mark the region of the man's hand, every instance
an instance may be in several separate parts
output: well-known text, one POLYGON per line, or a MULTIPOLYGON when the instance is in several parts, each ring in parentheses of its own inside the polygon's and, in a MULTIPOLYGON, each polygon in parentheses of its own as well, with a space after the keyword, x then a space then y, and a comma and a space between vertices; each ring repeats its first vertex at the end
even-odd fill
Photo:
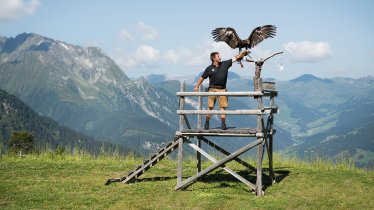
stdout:
POLYGON ((198 92, 199 87, 197 86, 194 87, 194 92, 198 92))

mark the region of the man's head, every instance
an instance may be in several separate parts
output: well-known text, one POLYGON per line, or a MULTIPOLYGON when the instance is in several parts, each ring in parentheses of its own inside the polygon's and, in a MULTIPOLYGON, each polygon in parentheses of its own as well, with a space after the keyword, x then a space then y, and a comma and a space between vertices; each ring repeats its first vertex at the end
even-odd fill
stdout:
POLYGON ((213 64, 214 62, 219 63, 221 62, 221 58, 219 53, 217 52, 213 52, 210 54, 210 58, 213 64))

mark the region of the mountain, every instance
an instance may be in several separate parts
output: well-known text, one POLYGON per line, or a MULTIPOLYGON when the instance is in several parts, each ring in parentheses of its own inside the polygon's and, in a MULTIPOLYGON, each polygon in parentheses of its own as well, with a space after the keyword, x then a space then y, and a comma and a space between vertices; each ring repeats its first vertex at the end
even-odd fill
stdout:
POLYGON ((167 79, 167 77, 165 75, 161 74, 150 74, 151 75, 147 75, 145 78, 149 83, 154 84, 160 83, 166 81, 167 79))
POLYGON ((98 139, 111 141, 139 150, 154 142, 160 142, 170 139, 175 132, 177 119, 175 112, 177 105, 174 95, 162 90, 157 90, 142 77, 135 80, 130 80, 114 61, 110 58, 97 47, 84 47, 73 45, 34 34, 23 33, 13 38, 3 38, 0 44, 0 87, 24 101, 40 114, 52 118, 61 124, 98 139))
POLYGON ((290 82, 295 83, 301 82, 303 83, 307 82, 316 81, 327 83, 333 83, 333 81, 329 79, 322 79, 315 76, 311 74, 305 74, 301 75, 301 76, 294 79, 290 80, 290 82))
POLYGON ((116 145, 108 143, 104 143, 97 141, 93 138, 77 132, 64 126, 60 126, 57 122, 49 118, 41 116, 35 112, 26 104, 14 96, 7 93, 6 91, 0 90, 0 142, 6 146, 12 131, 18 131, 25 130, 31 132, 35 137, 35 143, 37 148, 44 147, 47 145, 52 149, 54 149, 58 146, 68 147, 78 149, 82 149, 89 151, 93 154, 98 154, 102 145, 107 149, 114 151, 116 145))
MULTIPOLYGON (((310 74, 306 74, 289 81, 275 81, 278 91, 278 96, 275 101, 280 110, 279 114, 275 115, 275 125, 277 129, 277 133, 275 139, 275 149, 288 155, 297 156, 303 158, 310 158, 311 155, 319 155, 330 158, 337 159, 344 157, 350 159, 359 166, 367 167, 371 167, 374 160, 374 150, 373 146, 374 134, 372 127, 374 124, 374 99, 371 94, 374 90, 374 78, 371 76, 356 79, 336 77, 337 78, 323 79, 310 74)), ((232 78, 228 78, 227 86, 230 91, 246 91, 253 90, 253 84, 252 80, 241 78, 232 78)), ((238 98, 230 97, 230 109, 256 107, 256 102, 245 98, 238 98)), ((180 90, 180 85, 179 81, 167 80, 154 85, 158 87, 173 93, 180 90)), ((239 127, 248 126, 253 120, 244 119, 234 116, 228 116, 228 124, 239 127)), ((192 91, 193 86, 187 86, 187 90, 192 91)), ((274 79, 266 79, 265 77, 264 81, 274 81, 274 79)), ((240 144, 241 140, 236 140, 235 143, 240 144)))

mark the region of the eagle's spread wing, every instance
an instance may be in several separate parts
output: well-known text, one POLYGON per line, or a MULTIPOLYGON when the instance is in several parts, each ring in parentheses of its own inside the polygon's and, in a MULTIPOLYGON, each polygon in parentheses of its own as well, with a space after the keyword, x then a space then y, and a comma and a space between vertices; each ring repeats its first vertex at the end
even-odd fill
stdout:
POLYGON ((248 38, 250 44, 250 48, 252 48, 265 39, 269 38, 269 37, 273 38, 276 34, 276 26, 272 25, 263 25, 265 26, 261 26, 254 29, 248 38))
POLYGON ((223 41, 226 42, 230 47, 234 49, 238 47, 238 44, 241 40, 236 32, 233 28, 227 27, 229 28, 217 28, 212 31, 212 34, 215 42, 223 41))

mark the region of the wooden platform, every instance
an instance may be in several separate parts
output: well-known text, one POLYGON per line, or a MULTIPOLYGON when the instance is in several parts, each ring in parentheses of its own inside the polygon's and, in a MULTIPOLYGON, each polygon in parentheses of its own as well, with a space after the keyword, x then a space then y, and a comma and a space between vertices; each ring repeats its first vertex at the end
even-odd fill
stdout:
POLYGON ((254 128, 228 128, 227 130, 223 130, 219 128, 212 128, 208 130, 202 129, 186 129, 176 133, 177 136, 234 136, 253 137, 261 137, 264 135, 261 133, 257 133, 257 130, 254 128))

